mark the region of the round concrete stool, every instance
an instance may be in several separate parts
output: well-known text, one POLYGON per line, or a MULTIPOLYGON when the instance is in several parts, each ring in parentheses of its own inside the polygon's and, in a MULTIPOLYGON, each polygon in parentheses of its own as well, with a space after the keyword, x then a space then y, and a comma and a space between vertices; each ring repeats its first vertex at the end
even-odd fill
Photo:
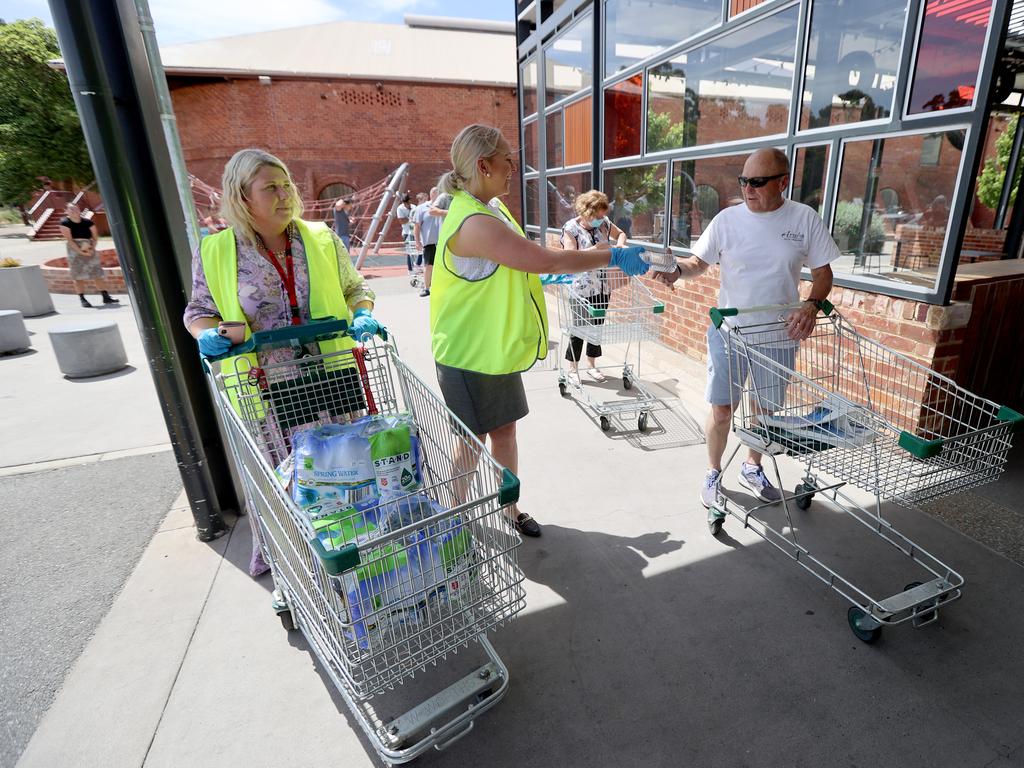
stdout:
POLYGON ((124 368, 128 362, 116 322, 110 321, 91 321, 53 329, 48 332, 61 372, 69 378, 91 377, 114 372, 124 368))
POLYGON ((30 342, 21 311, 16 310, 0 310, 0 355, 24 351, 30 348, 30 342))

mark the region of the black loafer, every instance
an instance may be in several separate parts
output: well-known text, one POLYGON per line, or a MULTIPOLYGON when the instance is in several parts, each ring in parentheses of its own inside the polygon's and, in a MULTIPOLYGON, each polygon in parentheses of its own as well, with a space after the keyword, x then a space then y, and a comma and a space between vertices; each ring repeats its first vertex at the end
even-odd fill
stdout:
POLYGON ((520 513, 514 521, 513 524, 516 530, 522 535, 532 537, 541 537, 541 529, 538 523, 527 513, 520 513))

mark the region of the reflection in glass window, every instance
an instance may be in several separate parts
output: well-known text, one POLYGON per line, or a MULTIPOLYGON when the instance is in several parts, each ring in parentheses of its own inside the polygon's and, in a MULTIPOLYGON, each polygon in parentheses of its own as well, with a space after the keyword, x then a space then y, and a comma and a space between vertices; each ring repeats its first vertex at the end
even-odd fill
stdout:
POLYGON ((526 172, 534 171, 539 168, 539 135, 538 122, 534 121, 525 125, 523 129, 524 139, 524 159, 526 172))
POLYGON ((604 185, 602 189, 610 199, 609 218, 632 239, 662 243, 664 238, 665 194, 665 178, 666 168, 664 164, 659 164, 607 170, 604 174, 604 185))
POLYGON ((757 6, 766 0, 731 0, 729 14, 731 18, 741 13, 757 6))
POLYGON ((719 23, 723 4, 718 0, 607 0, 605 22, 605 77, 609 76, 655 54, 664 48, 675 44, 719 23))
POLYGON ((530 226, 539 226, 540 222, 539 187, 539 179, 528 179, 525 183, 525 194, 523 218, 525 225, 530 226))
POLYGON ((741 173, 747 154, 673 162, 670 240, 670 245, 689 248, 697 239, 720 210, 735 204, 743 204, 737 178, 741 173))
POLYGON ((843 152, 832 232, 843 256, 831 265, 836 272, 863 273, 930 287, 934 285, 950 216, 950 208, 960 164, 965 132, 959 128, 942 132, 943 145, 936 166, 921 166, 920 159, 928 134, 846 142, 843 152))
POLYGON ((520 74, 522 83, 523 115, 525 117, 529 116, 537 111, 537 65, 535 57, 525 63, 521 68, 520 74))
POLYGON ((566 96, 591 87, 593 64, 593 32, 592 17, 588 14, 584 19, 562 32, 550 43, 545 47, 545 105, 549 105, 566 96))
POLYGON ((792 7, 679 56, 650 70, 648 80, 647 152, 672 149, 786 133, 788 128, 790 96, 792 92, 796 35, 799 7, 792 7))
POLYGON ((814 208, 820 215, 823 210, 823 194, 827 171, 830 146, 826 145, 798 148, 792 170, 792 188, 791 199, 814 208))
POLYGON ((565 139, 564 150, 566 166, 585 164, 591 164, 593 156, 592 99, 587 97, 564 107, 564 131, 565 139))
POLYGON ((971 106, 988 29, 992 0, 927 0, 911 91, 908 113, 913 114, 971 106))
POLYGON ((574 207, 575 200, 578 195, 591 189, 591 172, 571 173, 548 178, 547 186, 548 192, 548 228, 560 229, 565 222, 575 217, 576 213, 574 207))
POLYGON ((562 112, 559 110, 546 116, 546 154, 547 168, 556 168, 563 166, 563 134, 562 129, 563 123, 562 112))
POLYGON ((638 74, 605 90, 604 101, 604 153, 606 159, 639 155, 641 151, 642 75, 638 74))
POLYGON ((888 117, 891 113, 903 31, 907 8, 906 0, 816 0, 813 5, 805 74, 805 81, 800 125, 801 129, 831 126, 888 117))

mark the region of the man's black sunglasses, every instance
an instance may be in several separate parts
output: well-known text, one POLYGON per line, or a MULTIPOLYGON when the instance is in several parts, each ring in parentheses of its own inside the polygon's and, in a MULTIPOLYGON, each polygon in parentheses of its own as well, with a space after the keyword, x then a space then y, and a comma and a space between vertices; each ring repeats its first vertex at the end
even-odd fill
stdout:
POLYGON ((765 186, 770 181, 778 179, 787 176, 788 172, 786 173, 782 173, 771 176, 750 177, 740 176, 738 178, 738 182, 741 188, 745 187, 749 184, 752 188, 760 188, 765 186))

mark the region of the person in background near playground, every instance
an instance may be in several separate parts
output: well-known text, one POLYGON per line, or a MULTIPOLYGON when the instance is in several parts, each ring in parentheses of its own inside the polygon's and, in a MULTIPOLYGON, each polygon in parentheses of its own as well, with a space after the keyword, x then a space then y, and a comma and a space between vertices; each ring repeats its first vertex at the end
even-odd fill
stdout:
POLYGON ((446 194, 439 195, 437 186, 430 189, 429 198, 414 210, 412 217, 417 250, 423 253, 424 265, 424 286, 419 295, 423 297, 429 296, 435 254, 441 225, 451 201, 451 196, 446 194))
POLYGON ((334 204, 334 231, 338 236, 351 256, 350 231, 350 223, 349 212, 352 202, 350 198, 341 198, 334 204))
MULTIPOLYGON (((796 343, 808 337, 814 329, 819 303, 830 295, 833 279, 830 263, 841 255, 823 222, 812 207, 784 198, 790 171, 788 157, 777 149, 761 149, 748 156, 738 179, 744 204, 726 208, 717 214, 692 248, 693 255, 678 261, 675 273, 658 273, 655 278, 670 285, 678 279, 697 277, 714 264, 719 264, 721 285, 719 307, 746 307, 800 302, 800 268, 808 266, 813 281, 800 309, 789 314, 784 324, 790 342, 765 344, 764 353, 790 369, 795 364, 796 343)), ((709 467, 699 495, 703 506, 710 507, 718 497, 721 480, 721 463, 726 447, 732 414, 740 398, 740 383, 747 377, 745 360, 735 354, 731 362, 735 374, 730 382, 730 361, 721 332, 712 326, 707 331, 708 367, 706 398, 712 407, 705 427, 709 467)), ((781 491, 770 484, 761 466, 762 454, 750 448, 748 459, 741 466, 739 482, 765 503, 781 501, 781 491)), ((781 408, 785 401, 785 384, 777 381, 758 381, 762 368, 751 373, 762 404, 781 408)), ((774 322, 778 317, 778 312, 739 314, 733 322, 744 325, 774 322)))
POLYGON ((401 226, 401 234, 407 261, 407 270, 411 275, 414 269, 414 263, 412 252, 415 245, 413 241, 413 230, 410 218, 412 210, 411 201, 411 197, 409 193, 405 193, 402 197, 399 205, 396 209, 395 214, 401 226))
POLYGON ((83 217, 78 206, 72 203, 68 203, 65 210, 66 216, 60 220, 60 231, 66 242, 66 251, 70 275, 83 307, 93 307, 84 295, 88 287, 87 281, 93 281, 100 284, 102 301, 106 305, 118 304, 119 300, 110 296, 105 287, 105 277, 99 256, 96 250, 98 235, 95 223, 83 217))
MULTIPOLYGON (((192 293, 182 320, 197 342, 201 353, 210 359, 230 353, 231 341, 217 332, 220 321, 240 321, 246 323, 246 340, 254 332, 311 322, 315 318, 330 317, 347 320, 354 339, 377 333, 381 327, 372 314, 375 296, 353 266, 343 243, 325 224, 302 221, 303 203, 282 160, 259 149, 240 149, 225 165, 222 182, 222 214, 231 227, 203 239, 192 260, 192 293)), ((295 359, 295 351, 289 347, 260 352, 239 369, 286 363, 295 359)), ((254 578, 268 569, 260 550, 253 520, 253 549, 249 572, 254 578)), ((352 337, 319 342, 319 353, 347 350, 356 345, 352 337)), ((358 376, 353 376, 352 384, 362 398, 358 376)))
MULTIPOLYGON (((614 242, 618 247, 626 247, 627 235, 608 219, 609 203, 606 195, 598 190, 590 190, 575 197, 574 206, 577 216, 562 225, 561 244, 563 249, 584 250, 591 249, 602 243, 614 242)), ((586 299, 588 304, 598 309, 606 309, 610 298, 605 269, 599 269, 575 274, 571 285, 574 296, 571 300, 574 314, 581 313, 585 317, 590 318, 585 306, 576 297, 586 299)), ((602 355, 601 345, 587 342, 586 353, 589 366, 587 370, 588 376, 596 382, 603 382, 607 379, 597 366, 597 358, 602 355)), ((584 343, 583 339, 573 336, 564 356, 570 365, 570 372, 578 377, 578 366, 584 343)), ((603 317, 590 322, 603 324, 603 317)))
MULTIPOLYGON (((478 124, 465 127, 454 139, 450 153, 452 168, 440 177, 438 188, 453 197, 439 234, 430 300, 432 345, 439 385, 446 404, 481 441, 489 441, 494 459, 514 473, 518 473, 517 421, 529 412, 521 373, 548 354, 548 326, 544 295, 538 273, 574 273, 612 265, 633 276, 648 270, 641 248, 610 248, 606 243, 587 251, 548 249, 528 239, 518 223, 499 198, 509 194, 516 153, 497 128, 478 124)), ((523 535, 540 536, 540 525, 512 503, 506 509, 512 524, 523 535)), ((457 465, 469 473, 478 458, 470 446, 464 446, 457 457, 457 465)))

